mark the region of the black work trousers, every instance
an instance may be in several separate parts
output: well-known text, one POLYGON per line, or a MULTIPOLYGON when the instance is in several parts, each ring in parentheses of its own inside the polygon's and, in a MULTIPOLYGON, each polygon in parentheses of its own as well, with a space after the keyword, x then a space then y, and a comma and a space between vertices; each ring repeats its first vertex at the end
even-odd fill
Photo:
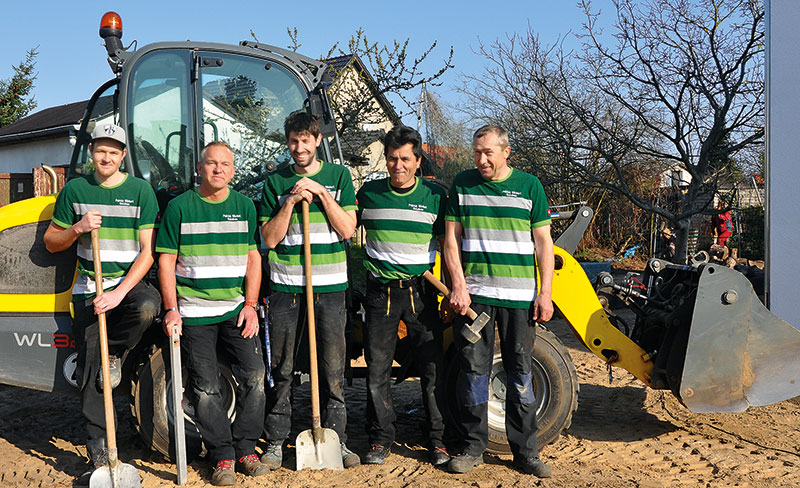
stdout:
MULTIPOLYGON (((299 332, 304 331, 307 312, 306 297, 305 293, 292 293, 272 291, 270 295, 268 317, 271 352, 271 370, 274 386, 267 391, 266 419, 264 424, 266 439, 271 442, 283 442, 291 432, 291 392, 296 351, 301 338, 299 332)), ((346 355, 345 327, 346 323, 345 291, 314 293, 314 302, 322 426, 334 430, 343 444, 346 440, 345 430, 347 421, 344 392, 344 375, 346 355)))
MULTIPOLYGON (((73 332, 78 352, 76 376, 80 381, 82 413, 87 421, 88 440, 87 445, 89 457, 94 461, 101 459, 104 454, 106 436, 103 391, 97 384, 97 379, 101 366, 98 319, 91 299, 74 302, 73 332)), ((160 311, 161 299, 159 292, 150 284, 141 280, 126 295, 117 307, 106 313, 107 333, 110 354, 123 358, 130 349, 134 348, 160 311)))
POLYGON ((217 324, 203 325, 183 325, 182 347, 186 354, 189 372, 189 384, 196 401, 196 424, 210 455, 213 464, 223 460, 236 459, 255 452, 255 446, 262 433, 265 401, 264 382, 265 366, 259 334, 247 339, 241 336, 242 328, 236 327, 238 315, 217 324), (222 401, 217 350, 218 342, 231 359, 232 372, 237 384, 236 393, 236 415, 234 421, 230 423, 222 401))
POLYGON ((459 357, 459 374, 457 391, 460 408, 460 420, 464 433, 465 453, 475 456, 481 455, 488 446, 488 414, 489 384, 494 353, 495 335, 495 321, 500 340, 501 354, 506 377, 505 424, 508 442, 514 456, 529 458, 537 455, 537 432, 536 403, 532 387, 531 356, 535 339, 535 325, 530 319, 530 309, 516 309, 485 305, 472 302, 471 306, 479 316, 483 311, 489 315, 491 321, 482 329, 480 340, 473 344, 466 340, 460 330, 467 322, 466 316, 457 316, 455 323, 454 335, 459 357))
POLYGON ((417 278, 407 287, 388 286, 372 279, 368 281, 366 303, 365 356, 368 370, 367 383, 367 427, 370 443, 377 443, 388 446, 394 442, 396 431, 394 423, 396 419, 391 392, 391 370, 398 338, 398 322, 403 320, 407 331, 407 340, 411 342, 410 357, 400 359, 413 362, 420 375, 423 405, 426 413, 426 433, 431 447, 443 447, 444 424, 442 415, 443 395, 442 325, 439 316, 436 290, 422 278, 417 278))

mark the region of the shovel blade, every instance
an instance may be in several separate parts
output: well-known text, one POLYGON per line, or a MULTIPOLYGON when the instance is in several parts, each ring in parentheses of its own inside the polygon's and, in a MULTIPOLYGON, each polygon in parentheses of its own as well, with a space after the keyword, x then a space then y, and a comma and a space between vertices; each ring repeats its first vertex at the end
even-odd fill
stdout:
POLYGON ((327 428, 317 428, 318 435, 315 436, 312 429, 303 431, 296 437, 296 448, 297 470, 310 469, 320 469, 343 470, 343 464, 341 447, 338 435, 334 430, 327 428))
POLYGON ((89 484, 90 488, 141 488, 141 482, 138 472, 133 466, 123 463, 118 463, 113 469, 108 465, 98 468, 92 473, 89 484))

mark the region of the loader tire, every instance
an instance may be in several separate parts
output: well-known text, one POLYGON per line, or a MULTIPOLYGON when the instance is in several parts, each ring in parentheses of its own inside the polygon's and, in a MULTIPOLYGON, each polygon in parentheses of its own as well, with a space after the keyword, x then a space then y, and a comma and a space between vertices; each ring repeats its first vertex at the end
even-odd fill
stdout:
MULTIPOLYGON (((572 417, 578 406, 579 383, 574 365, 568 352, 559 339, 551 332, 541 325, 537 325, 537 335, 532 356, 532 380, 536 401, 538 429, 537 440, 539 449, 555 441, 571 424, 572 417)), ((492 372, 490 377, 488 415, 489 438, 488 451, 497 454, 511 454, 505 431, 505 374, 502 363, 498 336, 495 343, 492 372)), ((458 421, 458 408, 455 389, 457 382, 458 366, 455 354, 451 354, 448 366, 446 386, 449 412, 456 426, 460 425, 458 421)))
MULTIPOLYGON (((170 371, 168 352, 154 345, 137 368, 131 385, 130 406, 136 429, 144 442, 151 450, 158 451, 171 461, 175 459, 174 419, 172 400, 172 381, 170 371)), ((184 396, 183 402, 187 457, 190 460, 206 453, 200 434, 193 420, 194 408, 193 403, 187 394, 188 390, 188 372, 184 364, 183 372, 184 396)), ((225 409, 232 423, 235 410, 235 381, 228 365, 221 362, 221 393, 225 409)))

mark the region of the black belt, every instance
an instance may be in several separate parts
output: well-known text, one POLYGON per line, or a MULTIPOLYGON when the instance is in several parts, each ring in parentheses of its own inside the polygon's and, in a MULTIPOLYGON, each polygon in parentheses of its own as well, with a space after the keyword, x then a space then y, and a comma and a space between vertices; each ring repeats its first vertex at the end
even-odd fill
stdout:
POLYGON ((372 282, 381 286, 404 289, 412 286, 419 285, 421 276, 417 276, 405 279, 399 279, 391 280, 387 282, 383 282, 374 277, 370 275, 369 277, 372 282))

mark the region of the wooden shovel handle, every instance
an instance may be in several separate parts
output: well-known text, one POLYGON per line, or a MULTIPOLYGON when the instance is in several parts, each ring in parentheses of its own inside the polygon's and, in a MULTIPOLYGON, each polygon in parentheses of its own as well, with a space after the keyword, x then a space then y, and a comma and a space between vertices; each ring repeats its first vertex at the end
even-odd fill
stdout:
POLYGON ((319 429, 321 425, 317 352, 313 289, 312 282, 311 250, 310 235, 310 217, 309 204, 307 200, 303 199, 302 204, 303 247, 304 253, 305 289, 307 309, 307 316, 309 343, 310 365, 311 392, 312 414, 312 425, 314 429, 319 429))
MULTIPOLYGON (((423 277, 428 281, 440 292, 446 297, 449 297, 451 291, 438 279, 428 270, 423 273, 423 277)), ((477 313, 469 306, 465 314, 469 319, 474 321, 477 317, 477 313)))
MULTIPOLYGON (((106 427, 107 445, 109 453, 109 460, 112 465, 116 460, 116 453, 117 451, 111 381, 110 377, 109 354, 107 331, 106 314, 103 312, 98 315, 101 361, 103 380, 103 393, 106 427)), ((102 268, 100 254, 99 229, 91 229, 91 241, 94 265, 94 273, 96 288, 96 294, 99 298, 103 293, 103 287, 102 268)), ((86 387, 93 387, 91 384, 86 387)))

